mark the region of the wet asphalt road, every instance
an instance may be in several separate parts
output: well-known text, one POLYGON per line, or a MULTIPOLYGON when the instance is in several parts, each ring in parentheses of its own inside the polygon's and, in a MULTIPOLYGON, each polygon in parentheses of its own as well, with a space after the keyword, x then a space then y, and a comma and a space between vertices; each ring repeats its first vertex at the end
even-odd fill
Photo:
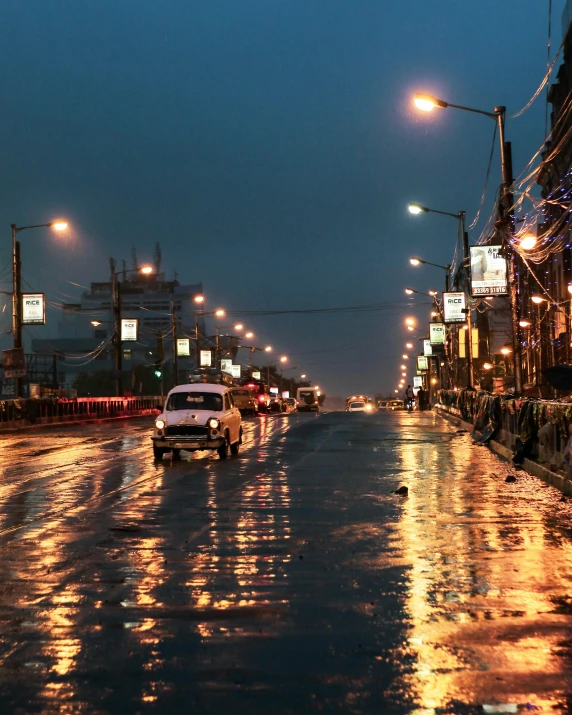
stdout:
POLYGON ((434 415, 326 413, 263 417, 247 423, 241 457, 224 462, 206 454, 154 464, 151 453, 150 419, 0 436, 2 459, 0 471, 0 713, 393 713, 572 712, 572 509, 557 491, 520 471, 514 484, 504 483, 511 467, 434 415), (404 483, 410 490, 406 498, 392 492, 404 483))

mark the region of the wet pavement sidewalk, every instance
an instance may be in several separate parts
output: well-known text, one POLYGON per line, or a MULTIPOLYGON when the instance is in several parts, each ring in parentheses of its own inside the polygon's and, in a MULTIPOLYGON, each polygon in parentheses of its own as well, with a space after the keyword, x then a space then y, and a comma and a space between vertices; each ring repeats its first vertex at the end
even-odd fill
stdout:
POLYGON ((570 503, 551 487, 505 463, 434 414, 306 414, 270 417, 248 422, 241 456, 225 461, 204 455, 152 463, 149 425, 130 423, 0 440, 4 460, 0 472, 0 704, 2 713, 393 713, 572 712, 572 523, 570 503), (409 488, 406 497, 393 493, 402 484, 409 488))

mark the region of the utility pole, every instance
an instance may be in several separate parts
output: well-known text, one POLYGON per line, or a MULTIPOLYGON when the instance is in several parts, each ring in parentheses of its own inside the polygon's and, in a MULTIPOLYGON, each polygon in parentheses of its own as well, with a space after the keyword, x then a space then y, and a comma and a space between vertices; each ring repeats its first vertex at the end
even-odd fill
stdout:
MULTIPOLYGON (((21 270, 20 243, 17 239, 17 232, 16 225, 12 224, 13 269, 13 349, 23 350, 21 306, 22 302, 21 285, 21 270)), ((15 380, 15 389, 17 398, 22 397, 22 378, 18 376, 15 380)))
POLYGON ((463 261, 465 266, 467 285, 467 311, 468 343, 467 356, 468 360, 467 371, 467 387, 472 388, 474 381, 472 330, 472 310, 470 302, 471 297, 470 276, 470 256, 468 232, 465 229, 465 211, 460 211, 459 216, 463 242, 463 261))
POLYGON ((171 302, 171 321, 172 343, 173 367, 173 387, 178 384, 178 366, 177 343, 177 324, 175 312, 175 303, 173 299, 171 302))
POLYGON ((200 340, 199 329, 198 314, 199 313, 195 312, 195 338, 196 360, 196 366, 198 370, 200 367, 200 340))
POLYGON ((512 159, 511 142, 505 142, 504 130, 506 107, 499 106, 494 109, 498 124, 501 158, 502 179, 501 196, 499 202, 499 212, 502 226, 506 232, 502 237, 506 252, 509 268, 509 294, 513 342, 514 370, 514 386, 516 395, 520 395, 522 391, 522 362, 521 345, 522 341, 521 328, 519 324, 519 288, 516 273, 516 253, 510 243, 510 239, 514 234, 514 217, 513 196, 510 188, 513 182, 512 173, 512 159))
POLYGON ((121 294, 120 283, 117 279, 117 275, 114 270, 115 264, 112 258, 111 263, 111 279, 112 299, 114 330, 113 337, 114 359, 115 385, 116 385, 115 391, 117 397, 122 395, 122 361, 121 328, 121 294))
POLYGON ((164 358, 163 343, 163 334, 159 331, 157 334, 157 351, 156 370, 158 369, 160 372, 160 380, 161 398, 164 394, 164 379, 163 362, 164 358))

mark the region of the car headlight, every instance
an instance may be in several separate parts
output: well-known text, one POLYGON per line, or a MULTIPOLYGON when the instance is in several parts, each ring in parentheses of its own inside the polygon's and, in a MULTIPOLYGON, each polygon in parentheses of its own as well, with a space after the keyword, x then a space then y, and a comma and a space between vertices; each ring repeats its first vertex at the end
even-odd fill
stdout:
POLYGON ((161 419, 159 419, 155 421, 155 425, 157 429, 161 430, 164 429, 165 425, 165 421, 161 419))
POLYGON ((209 427, 214 430, 216 430, 219 428, 220 424, 219 420, 214 418, 213 418, 209 420, 209 427))

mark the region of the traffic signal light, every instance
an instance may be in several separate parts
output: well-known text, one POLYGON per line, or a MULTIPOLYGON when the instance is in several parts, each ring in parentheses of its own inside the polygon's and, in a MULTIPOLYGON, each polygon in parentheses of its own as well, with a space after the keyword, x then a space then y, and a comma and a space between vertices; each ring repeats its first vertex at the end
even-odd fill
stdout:
POLYGON ((161 379, 163 374, 162 368, 163 358, 163 337, 162 332, 157 332, 157 358, 154 364, 154 374, 156 378, 161 379))

